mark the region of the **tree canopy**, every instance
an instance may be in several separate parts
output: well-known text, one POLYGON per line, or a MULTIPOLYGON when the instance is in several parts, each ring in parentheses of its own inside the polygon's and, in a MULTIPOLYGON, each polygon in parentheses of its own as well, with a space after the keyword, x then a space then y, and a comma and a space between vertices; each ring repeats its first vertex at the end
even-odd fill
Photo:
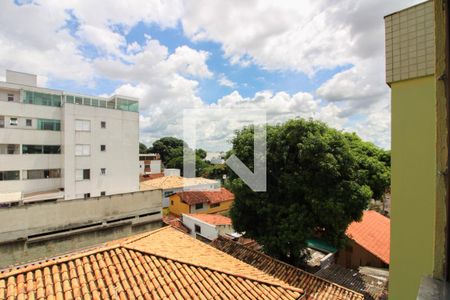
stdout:
MULTIPOLYGON (((232 218, 234 228, 259 242, 268 254, 293 264, 301 264, 304 258, 307 239, 318 236, 336 246, 340 246, 344 238, 347 226, 353 221, 360 219, 371 197, 380 198, 389 185, 390 179, 390 156, 388 152, 360 139, 357 135, 344 133, 329 127, 321 122, 309 120, 295 119, 280 125, 267 126, 267 192, 254 192, 234 174, 230 173, 230 186, 236 198, 230 214, 232 218)), ((232 152, 248 166, 253 166, 253 127, 247 127, 237 132, 232 141, 232 152)))
MULTIPOLYGON (((183 169, 183 146, 186 145, 188 149, 192 151, 184 141, 180 139, 173 137, 163 137, 163 138, 156 140, 151 147, 148 148, 147 153, 159 153, 162 161, 163 165, 168 168, 175 168, 180 169, 182 175, 183 169)), ((203 171, 209 164, 204 161, 207 152, 200 148, 195 150, 196 162, 196 173, 197 175, 203 172, 203 171)))
POLYGON ((147 152, 148 150, 146 145, 142 143, 139 143, 139 153, 142 154, 149 153, 147 152))

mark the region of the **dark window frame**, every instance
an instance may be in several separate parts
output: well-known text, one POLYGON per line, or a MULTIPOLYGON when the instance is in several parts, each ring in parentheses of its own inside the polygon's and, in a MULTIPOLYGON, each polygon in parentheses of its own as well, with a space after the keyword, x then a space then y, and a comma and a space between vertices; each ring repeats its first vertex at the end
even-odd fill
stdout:
POLYGON ((83 169, 83 180, 90 180, 90 169, 83 169))

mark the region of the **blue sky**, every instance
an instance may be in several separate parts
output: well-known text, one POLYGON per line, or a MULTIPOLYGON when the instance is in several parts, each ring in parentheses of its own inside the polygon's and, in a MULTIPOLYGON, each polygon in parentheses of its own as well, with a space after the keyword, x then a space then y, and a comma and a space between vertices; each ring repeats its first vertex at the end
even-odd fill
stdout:
MULTIPOLYGON (((243 1, 140 0, 97 2, 60 0, 10 1, 0 2, 0 67, 37 74, 40 85, 74 92, 97 95, 126 94, 140 99, 140 140, 147 144, 167 134, 182 137, 181 117, 185 109, 257 108, 266 111, 269 123, 283 122, 293 117, 314 118, 338 129, 356 133, 365 139, 385 148, 390 148, 390 95, 384 77, 384 39, 383 16, 421 1, 416 0, 382 1, 375 3, 370 0, 321 0, 285 1, 278 3, 262 0, 243 1)), ((212 118, 201 133, 205 149, 226 150, 234 130, 243 123, 227 121, 236 113, 228 115, 225 111, 220 118, 212 118)))
MULTIPOLYGON (((223 74, 236 85, 232 87, 220 85, 216 78, 208 78, 200 80, 198 92, 200 97, 207 103, 212 103, 236 89, 244 97, 251 97, 259 91, 269 90, 275 93, 283 91, 292 94, 299 92, 307 92, 312 93, 335 74, 350 68, 349 64, 328 69, 320 70, 313 76, 309 76, 304 73, 294 70, 268 70, 258 65, 253 64, 246 66, 232 64, 226 59, 219 43, 210 41, 204 41, 194 42, 185 37, 180 24, 173 28, 162 28, 154 24, 147 24, 140 22, 125 32, 120 27, 112 28, 113 31, 123 34, 128 44, 135 42, 144 46, 147 36, 157 40, 163 45, 167 47, 169 52, 173 53, 178 46, 186 45, 193 49, 206 51, 210 54, 206 63, 209 69, 219 75, 223 74)), ((78 92, 97 95, 106 94, 112 94, 123 81, 98 78, 95 87, 80 86, 76 88, 78 92)), ((73 84, 72 80, 59 80, 55 78, 48 81, 48 87, 66 90, 72 88, 73 84)), ((94 46, 88 44, 80 47, 84 57, 94 59, 102 56, 94 46)), ((73 37, 77 38, 77 33, 79 22, 69 10, 71 17, 65 25, 73 37)))

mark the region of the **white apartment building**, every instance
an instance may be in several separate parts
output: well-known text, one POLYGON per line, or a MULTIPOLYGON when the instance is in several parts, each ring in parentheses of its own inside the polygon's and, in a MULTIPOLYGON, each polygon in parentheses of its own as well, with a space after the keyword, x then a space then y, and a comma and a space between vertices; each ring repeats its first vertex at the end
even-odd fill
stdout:
POLYGON ((22 199, 44 200, 51 198, 75 199, 139 191, 139 163, 136 159, 139 143, 139 124, 138 101, 134 98, 114 95, 110 98, 106 98, 68 93, 63 91, 37 87, 37 79, 35 75, 6 70, 6 82, 0 81, 0 194, 14 195, 22 199))

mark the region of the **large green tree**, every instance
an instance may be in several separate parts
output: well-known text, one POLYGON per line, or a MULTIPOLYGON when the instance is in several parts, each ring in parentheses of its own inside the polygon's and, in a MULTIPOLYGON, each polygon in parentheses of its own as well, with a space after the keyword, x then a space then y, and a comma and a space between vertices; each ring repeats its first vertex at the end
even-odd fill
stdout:
POLYGON ((145 144, 141 143, 139 143, 139 153, 142 154, 148 153, 147 152, 147 148, 145 144))
MULTIPOLYGON (((363 141, 355 135, 343 133, 317 121, 296 119, 277 126, 267 126, 267 192, 254 192, 234 174, 230 174, 230 186, 236 197, 231 213, 234 228, 259 242, 267 253, 290 263, 298 265, 304 261, 307 239, 318 235, 336 246, 340 246, 345 236, 345 231, 349 223, 360 218, 371 197, 380 197, 389 185, 389 153, 369 143, 363 141)), ((247 127, 237 132, 232 141, 232 152, 248 166, 253 166, 253 127, 247 127)))
POLYGON ((149 153, 159 153, 162 161, 164 164, 176 157, 183 155, 183 145, 185 144, 183 140, 173 137, 164 137, 155 141, 152 145, 148 150, 149 153))
MULTIPOLYGON (((175 168, 180 169, 182 175, 183 169, 183 159, 184 145, 188 146, 183 140, 173 137, 164 137, 157 140, 153 143, 152 147, 149 147, 147 151, 149 153, 159 153, 162 161, 165 167, 170 168, 175 168)), ((204 161, 204 159, 206 156, 206 151, 202 149, 195 149, 196 165, 196 175, 200 174, 209 164, 204 161)), ((188 147, 188 150, 193 151, 193 150, 188 147)))

